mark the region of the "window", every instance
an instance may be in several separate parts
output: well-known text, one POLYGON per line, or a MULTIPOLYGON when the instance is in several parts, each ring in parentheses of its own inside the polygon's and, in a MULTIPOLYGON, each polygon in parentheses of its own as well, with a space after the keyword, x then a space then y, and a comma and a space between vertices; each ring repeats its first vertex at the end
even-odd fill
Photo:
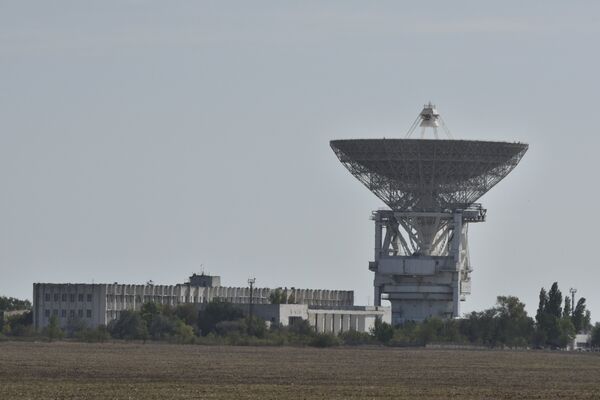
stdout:
POLYGON ((83 302, 84 300, 84 296, 83 294, 79 294, 78 296, 78 300, 79 302, 83 302))
POLYGON ((70 318, 74 318, 75 316, 75 310, 70 310, 69 312, 69 316, 70 318))
POLYGON ((66 316, 67 314, 65 309, 62 309, 61 312, 61 318, 66 318, 66 316))
POLYGON ((57 293, 55 293, 53 297, 55 302, 57 302, 59 299, 59 294, 57 293))
POLYGON ((87 318, 91 318, 92 316, 92 311, 91 309, 87 309, 86 312, 86 316, 87 318))
POLYGON ((92 302, 92 294, 87 294, 87 302, 92 302))
POLYGON ((78 316, 79 318, 83 318, 83 311, 84 310, 80 309, 78 311, 78 316))
POLYGON ((51 297, 49 293, 46 293, 45 296, 45 301, 50 301, 51 297))
POLYGON ((56 309, 53 310, 53 315, 56 316, 58 316, 58 310, 56 309))
POLYGON ((48 318, 50 317, 50 310, 48 309, 47 308, 44 312, 45 317, 48 318))
POLYGON ((70 294, 70 302, 75 302, 76 296, 75 298, 75 294, 70 294))
POLYGON ((67 294, 62 294, 61 299, 61 301, 66 302, 67 300, 67 294))

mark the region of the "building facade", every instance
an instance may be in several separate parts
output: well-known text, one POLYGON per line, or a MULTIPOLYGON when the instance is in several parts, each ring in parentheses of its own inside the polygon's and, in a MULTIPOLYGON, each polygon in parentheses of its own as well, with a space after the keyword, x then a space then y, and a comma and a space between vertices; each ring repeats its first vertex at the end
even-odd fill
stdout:
MULTIPOLYGON (((33 288, 33 319, 36 330, 47 326, 50 319, 53 315, 57 317, 61 326, 66 326, 71 319, 83 320, 90 327, 106 325, 111 321, 118 318, 123 310, 139 311, 144 303, 151 302, 172 306, 191 303, 200 306, 217 299, 237 304, 251 304, 250 287, 236 287, 214 286, 220 284, 220 277, 193 274, 188 283, 173 285, 157 285, 149 283, 144 285, 126 284, 108 284, 34 283, 33 288)), ((254 288, 252 292, 252 305, 270 304, 269 296, 276 290, 283 292, 286 298, 293 298, 298 305, 335 308, 353 306, 354 300, 353 291, 283 288, 285 289, 254 288)))
MULTIPOLYGON (((263 319, 271 324, 280 324, 283 326, 289 326, 301 320, 307 320, 314 327, 316 332, 337 334, 351 330, 362 332, 368 332, 374 327, 376 318, 381 318, 383 322, 391 323, 391 308, 379 306, 356 306, 352 305, 332 307, 302 304, 259 304, 253 306, 253 314, 263 319)), ((249 305, 239 305, 246 316, 249 312, 249 305)))

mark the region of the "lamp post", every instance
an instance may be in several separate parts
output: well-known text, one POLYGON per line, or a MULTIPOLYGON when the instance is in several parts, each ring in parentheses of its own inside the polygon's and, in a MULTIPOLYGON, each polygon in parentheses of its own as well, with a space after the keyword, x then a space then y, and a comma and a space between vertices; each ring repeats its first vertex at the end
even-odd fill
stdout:
POLYGON ((574 315, 575 307, 575 294, 577 291, 577 289, 575 288, 570 288, 571 298, 571 313, 572 317, 574 315))
POLYGON ((249 277, 248 282, 250 289, 250 295, 249 314, 251 320, 253 316, 253 289, 256 279, 254 278, 250 278, 249 277))

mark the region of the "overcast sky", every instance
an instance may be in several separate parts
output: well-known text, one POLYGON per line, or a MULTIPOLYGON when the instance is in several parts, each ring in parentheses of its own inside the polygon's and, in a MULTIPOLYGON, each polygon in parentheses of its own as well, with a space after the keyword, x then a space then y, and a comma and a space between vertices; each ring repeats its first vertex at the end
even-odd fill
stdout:
POLYGON ((472 294, 463 305, 464 312, 493 306, 496 295, 517 295, 534 314, 539 290, 557 280, 565 295, 572 286, 587 299, 593 320, 600 320, 600 273, 598 269, 598 146, 600 3, 595 1, 411 2, 387 1, 213 1, 0 1, 0 294, 31 299, 32 282, 181 283, 194 271, 221 275, 223 285, 243 285, 254 275, 258 285, 355 290, 356 304, 372 303, 372 275, 366 267, 373 256, 373 225, 369 213, 384 205, 345 170, 329 147, 329 139, 403 137, 425 102, 434 101, 456 139, 526 141, 531 147, 516 170, 480 200, 488 210, 488 222, 471 225, 472 294))

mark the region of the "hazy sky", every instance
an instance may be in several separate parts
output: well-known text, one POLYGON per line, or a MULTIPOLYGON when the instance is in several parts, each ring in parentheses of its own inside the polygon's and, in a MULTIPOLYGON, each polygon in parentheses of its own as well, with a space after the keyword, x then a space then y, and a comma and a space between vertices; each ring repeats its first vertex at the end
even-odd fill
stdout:
POLYGON ((32 282, 65 282, 180 283, 199 270, 221 275, 224 285, 245 285, 248 277, 255 276, 259 286, 353 289, 357 304, 372 303, 372 275, 366 267, 373 256, 373 225, 369 213, 384 205, 343 168, 329 147, 329 139, 403 137, 425 102, 434 101, 455 138, 520 141, 530 143, 529 151, 514 172, 480 200, 488 210, 488 222, 471 225, 472 294, 462 308, 467 311, 493 306, 497 295, 517 295, 535 312, 539 288, 557 281, 565 294, 574 286, 587 299, 594 320, 600 320, 600 276, 598 261, 598 152, 600 1, 518 1, 489 2, 309 1, 0 1, 0 294, 31 298, 32 282))

